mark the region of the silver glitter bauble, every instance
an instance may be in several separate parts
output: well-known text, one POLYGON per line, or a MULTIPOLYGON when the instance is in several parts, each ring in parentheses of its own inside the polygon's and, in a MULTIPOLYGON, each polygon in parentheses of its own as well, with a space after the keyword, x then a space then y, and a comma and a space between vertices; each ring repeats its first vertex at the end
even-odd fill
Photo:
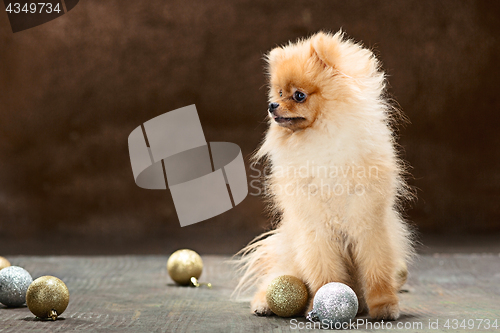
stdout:
POLYGON ((318 321, 324 326, 328 325, 332 329, 337 328, 341 328, 341 323, 348 322, 356 316, 358 309, 358 300, 354 291, 346 285, 342 283, 333 282, 325 285, 318 290, 313 301, 313 310, 307 315, 307 319, 311 321, 318 321))
POLYGON ((33 281, 31 275, 24 269, 17 266, 11 266, 5 268, 0 271, 0 303, 1 303, 9 307, 15 307, 23 305, 26 301, 26 293, 28 288, 33 281))

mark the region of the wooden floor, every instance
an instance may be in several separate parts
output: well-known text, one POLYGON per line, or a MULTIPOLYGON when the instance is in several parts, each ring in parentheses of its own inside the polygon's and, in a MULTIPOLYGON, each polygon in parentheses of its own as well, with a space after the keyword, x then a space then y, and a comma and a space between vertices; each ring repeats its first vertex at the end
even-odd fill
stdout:
MULTIPOLYGON (((248 300, 232 300, 230 296, 236 282, 232 267, 224 262, 230 257, 214 256, 203 256, 205 268, 200 280, 212 282, 213 289, 175 286, 169 278, 166 269, 167 256, 47 257, 9 256, 11 263, 25 268, 36 278, 43 275, 53 275, 62 279, 67 285, 71 293, 70 303, 65 313, 55 322, 35 320, 27 307, 10 309, 0 306, 0 332, 67 332, 72 331, 95 332, 297 332, 308 323, 304 318, 288 319, 276 317, 257 317, 250 314, 248 300)), ((406 286, 407 292, 400 294, 402 313, 400 320, 391 323, 393 332, 428 332, 485 331, 500 332, 500 327, 496 329, 491 327, 495 320, 500 326, 500 254, 457 254, 421 255, 411 268, 409 282, 406 286), (486 329, 486 320, 490 320, 490 328, 486 329)), ((368 322, 362 317, 363 326, 358 327, 360 332, 382 329, 381 323, 368 322)))

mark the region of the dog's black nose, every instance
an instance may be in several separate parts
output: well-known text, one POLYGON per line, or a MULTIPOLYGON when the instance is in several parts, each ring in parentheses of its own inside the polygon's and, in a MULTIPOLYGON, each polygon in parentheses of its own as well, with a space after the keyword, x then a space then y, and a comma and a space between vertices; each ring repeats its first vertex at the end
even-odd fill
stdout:
POLYGON ((273 113, 279 106, 279 104, 277 103, 270 103, 269 105, 269 109, 268 109, 270 113, 273 113))

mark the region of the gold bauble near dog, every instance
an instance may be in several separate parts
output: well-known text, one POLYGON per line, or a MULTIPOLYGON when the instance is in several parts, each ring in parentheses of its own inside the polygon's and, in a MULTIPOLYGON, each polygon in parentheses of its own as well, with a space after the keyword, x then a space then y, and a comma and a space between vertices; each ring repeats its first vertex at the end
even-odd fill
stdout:
POLYGON ((177 284, 184 285, 188 285, 192 284, 196 286, 197 280, 200 276, 202 272, 203 268, 203 263, 201 258, 198 253, 192 250, 186 249, 180 249, 182 250, 175 251, 169 258, 167 262, 167 269, 170 276, 177 284))
POLYGON ((290 275, 283 275, 272 280, 267 289, 266 294, 266 300, 272 312, 281 317, 290 317, 298 315, 304 310, 308 300, 308 292, 304 283, 299 279, 290 275))

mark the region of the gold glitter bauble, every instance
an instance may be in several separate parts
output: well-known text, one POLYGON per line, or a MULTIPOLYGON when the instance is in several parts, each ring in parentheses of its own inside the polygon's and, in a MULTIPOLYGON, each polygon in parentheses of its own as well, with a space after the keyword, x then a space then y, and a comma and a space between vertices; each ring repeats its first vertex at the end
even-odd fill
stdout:
POLYGON ((29 287, 26 294, 26 303, 31 312, 36 316, 42 319, 49 319, 56 320, 58 316, 62 314, 68 306, 69 300, 69 292, 64 282, 57 278, 52 276, 44 276, 35 280, 29 287))
POLYGON ((308 292, 306 287, 300 279, 290 275, 283 275, 272 280, 267 289, 266 294, 266 300, 272 312, 281 317, 290 317, 298 315, 303 310, 307 303, 308 299, 308 292))
POLYGON ((10 262, 5 258, 0 256, 0 270, 7 267, 11 266, 10 262))
POLYGON ((167 269, 170 276, 175 282, 181 285, 187 285, 191 284, 191 278, 193 277, 197 279, 199 278, 202 272, 203 267, 203 263, 201 257, 194 251, 187 249, 183 249, 174 252, 169 258, 167 264, 167 269))

